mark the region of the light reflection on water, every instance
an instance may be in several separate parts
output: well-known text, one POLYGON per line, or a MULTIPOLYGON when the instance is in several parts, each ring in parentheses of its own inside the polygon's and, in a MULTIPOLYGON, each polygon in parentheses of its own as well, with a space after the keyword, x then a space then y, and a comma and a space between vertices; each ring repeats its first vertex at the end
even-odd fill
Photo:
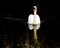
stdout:
MULTIPOLYGON (((5 28, 3 29, 7 28, 5 29, 7 30, 3 30, 7 33, 2 32, 4 33, 0 34, 0 45, 1 43, 0 48, 36 48, 34 47, 39 48, 41 48, 39 47, 44 48, 44 44, 45 46, 44 42, 44 38, 43 36, 43 40, 41 35, 40 32, 41 27, 40 29, 39 29, 37 33, 38 35, 38 41, 37 45, 36 43, 37 47, 34 45, 33 38, 33 29, 32 31, 28 29, 28 25, 23 23, 19 23, 19 21, 17 24, 13 23, 9 22, 11 23, 4 23, 8 25, 5 25, 5 28)), ((50 48, 47 46, 46 44, 46 48, 50 48)))

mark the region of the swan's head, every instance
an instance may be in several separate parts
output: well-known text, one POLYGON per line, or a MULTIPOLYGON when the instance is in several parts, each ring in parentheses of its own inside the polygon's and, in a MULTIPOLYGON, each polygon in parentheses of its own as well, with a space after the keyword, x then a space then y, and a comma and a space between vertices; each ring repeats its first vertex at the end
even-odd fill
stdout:
POLYGON ((35 15, 37 12, 37 7, 35 6, 33 6, 33 11, 35 15))

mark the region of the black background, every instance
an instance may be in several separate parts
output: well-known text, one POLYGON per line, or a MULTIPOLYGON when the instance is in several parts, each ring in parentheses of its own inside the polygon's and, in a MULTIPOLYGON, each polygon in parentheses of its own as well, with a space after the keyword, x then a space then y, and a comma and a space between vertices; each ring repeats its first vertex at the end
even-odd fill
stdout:
MULTIPOLYGON (((39 31, 38 32, 39 37, 40 36, 44 36, 47 42, 48 39, 49 42, 53 40, 57 42, 60 42, 60 38, 59 40, 60 34, 59 35, 60 31, 60 14, 59 1, 57 1, 53 0, 55 1, 51 0, 50 1, 44 0, 22 0, 18 1, 14 0, 7 0, 9 1, 5 0, 6 1, 3 0, 1 1, 0 2, 0 26, 1 30, 0 28, 0 33, 3 37, 4 34, 13 34, 13 36, 17 36, 22 35, 23 36, 25 30, 26 33, 27 25, 27 24, 19 22, 19 21, 14 20, 4 19, 4 17, 18 18, 22 19, 27 20, 27 19, 29 15, 29 14, 33 13, 32 9, 34 5, 36 5, 38 9, 38 12, 37 12, 41 18, 41 21, 45 21, 41 24, 41 27, 39 31)), ((26 20, 25 22, 27 22, 26 20)))

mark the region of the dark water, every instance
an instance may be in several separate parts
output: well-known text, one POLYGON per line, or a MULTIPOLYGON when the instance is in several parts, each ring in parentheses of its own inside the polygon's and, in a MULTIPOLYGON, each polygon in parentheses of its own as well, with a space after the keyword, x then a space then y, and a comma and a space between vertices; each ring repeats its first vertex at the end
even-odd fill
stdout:
MULTIPOLYGON (((10 48, 14 48, 17 47, 17 48, 20 47, 20 44, 21 46, 25 44, 28 41, 30 45, 31 44, 32 45, 33 44, 33 30, 30 30, 28 29, 28 24, 25 23, 24 22, 20 22, 20 21, 8 20, 8 19, 1 19, 1 21, 0 21, 0 27, 1 29, 0 29, 0 44, 1 46, 0 46, 1 48, 3 47, 4 48, 7 47, 9 44, 10 48), (22 44, 22 45, 21 44, 22 44)), ((38 40, 40 42, 40 40, 43 35, 41 36, 41 32, 40 32, 40 29, 37 31, 37 34, 38 34, 38 40)), ((26 22, 27 22, 27 21, 26 22)), ((42 41, 42 40, 41 40, 42 41)))
MULTIPOLYGON (((15 21, 15 20, 2 19, 0 20, 0 48, 5 48, 6 47, 7 48, 7 46, 10 46, 10 48, 15 48, 16 47, 16 48, 24 48, 24 44, 29 43, 30 45, 33 45, 35 43, 33 42, 33 30, 29 30, 29 28, 28 28, 28 24, 25 23, 20 21, 15 21), (1 21, 2 20, 2 21, 1 21)), ((56 37, 58 37, 58 36, 54 37, 56 35, 52 33, 54 30, 52 30, 52 28, 51 28, 52 27, 52 24, 51 23, 47 23, 46 22, 41 24, 41 26, 39 30, 37 30, 37 38, 38 38, 38 42, 41 43, 39 45, 41 44, 41 46, 45 47, 45 46, 49 46, 52 47, 56 45, 57 46, 57 44, 58 44, 59 47, 59 42, 58 43, 56 43, 57 42, 58 38, 56 39, 56 37), (49 25, 51 25, 50 27, 49 25)), ((27 21, 26 21, 27 22, 27 21)), ((48 21, 47 21, 48 22, 48 21)))

